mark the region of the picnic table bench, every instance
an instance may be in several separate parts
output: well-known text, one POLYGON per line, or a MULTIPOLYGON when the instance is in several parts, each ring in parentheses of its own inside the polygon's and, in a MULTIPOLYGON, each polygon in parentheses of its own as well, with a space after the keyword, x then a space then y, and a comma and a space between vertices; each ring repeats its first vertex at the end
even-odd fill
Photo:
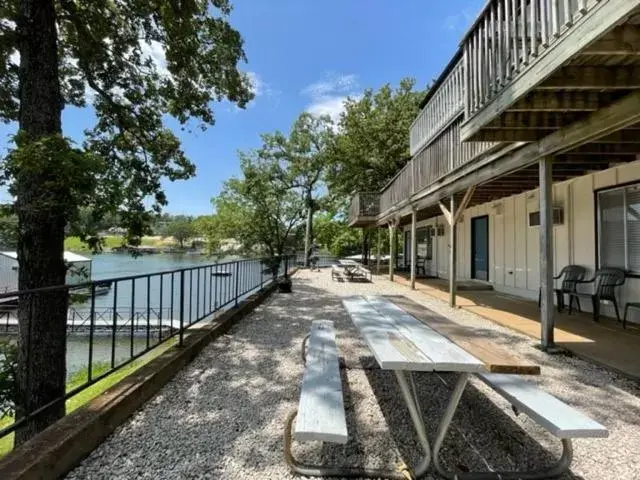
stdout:
MULTIPOLYGON (((422 477, 431 465, 444 478, 523 478, 532 479, 558 477, 569 469, 573 456, 572 438, 605 437, 609 434, 606 428, 560 400, 540 389, 521 375, 540 374, 539 366, 525 363, 495 345, 488 347, 486 339, 463 333, 473 331, 450 321, 402 297, 345 297, 343 304, 382 369, 393 370, 424 453, 422 459, 411 469, 405 466, 395 471, 300 464, 291 454, 291 431, 295 413, 288 418, 285 433, 285 459, 294 472, 311 476, 353 476, 401 479, 422 477), (550 466, 527 472, 449 472, 439 462, 439 453, 464 390, 473 374, 510 402, 515 412, 523 412, 562 442, 563 451, 557 462, 550 466), (458 372, 459 376, 437 430, 432 448, 429 441, 412 372, 458 372)), ((325 439, 342 443, 346 440, 346 425, 342 395, 335 392, 339 384, 339 365, 332 326, 324 323, 320 335, 314 322, 309 341, 309 353, 304 375, 295 433, 296 440, 325 439), (328 419, 326 424, 321 421, 309 424, 308 416, 318 419, 328 419)))

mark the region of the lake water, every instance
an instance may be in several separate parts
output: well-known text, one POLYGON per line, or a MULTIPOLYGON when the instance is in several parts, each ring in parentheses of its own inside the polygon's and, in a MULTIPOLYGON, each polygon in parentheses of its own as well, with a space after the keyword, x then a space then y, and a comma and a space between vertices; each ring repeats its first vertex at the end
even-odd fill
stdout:
MULTIPOLYGON (((179 254, 161 254, 143 255, 135 258, 127 254, 106 253, 92 256, 92 280, 98 280, 149 274, 153 276, 114 282, 107 294, 95 296, 94 335, 91 345, 93 363, 114 361, 116 365, 130 358, 132 350, 136 354, 157 343, 162 335, 166 337, 171 329, 179 327, 180 307, 182 298, 184 325, 194 323, 214 310, 232 304, 236 292, 248 294, 269 277, 261 273, 262 268, 258 261, 224 265, 225 260, 220 261, 223 265, 215 267, 216 260, 201 255, 179 254), (197 267, 182 274, 175 270, 197 267), (180 283, 184 281, 184 289, 181 295, 180 283), (225 276, 214 274, 225 271, 225 276)), ((72 327, 67 341, 67 370, 70 375, 88 365, 90 345, 87 325, 91 316, 91 301, 76 301, 70 307, 72 327)))

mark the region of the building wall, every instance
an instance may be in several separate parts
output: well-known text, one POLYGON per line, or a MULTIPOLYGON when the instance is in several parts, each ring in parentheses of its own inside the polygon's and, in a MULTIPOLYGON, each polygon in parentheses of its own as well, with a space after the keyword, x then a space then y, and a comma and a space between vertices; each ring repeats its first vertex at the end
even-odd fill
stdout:
MULTIPOLYGON (((489 216, 489 282, 499 291, 537 300, 539 288, 539 227, 530 227, 528 223, 529 213, 539 211, 539 200, 538 189, 469 208, 463 212, 457 235, 458 249, 457 265, 458 279, 471 279, 471 218, 485 215, 489 216)), ((596 269, 596 209, 595 190, 640 181, 640 160, 553 185, 553 204, 564 207, 564 224, 554 226, 554 270, 556 274, 566 264, 575 264, 586 266, 589 276, 596 269)), ((436 239, 437 250, 434 256, 437 260, 436 268, 440 277, 448 277, 449 226, 445 230, 445 235, 436 239)), ((626 301, 640 301, 640 278, 627 278, 625 284, 620 290, 621 316, 626 301)), ((446 224, 444 216, 419 222, 419 226, 427 225, 446 224)), ((628 320, 640 323, 640 312, 631 308, 628 320)), ((612 307, 606 304, 602 310, 605 315, 614 316, 612 307)), ((581 301, 582 310, 591 311, 587 301, 581 301)))

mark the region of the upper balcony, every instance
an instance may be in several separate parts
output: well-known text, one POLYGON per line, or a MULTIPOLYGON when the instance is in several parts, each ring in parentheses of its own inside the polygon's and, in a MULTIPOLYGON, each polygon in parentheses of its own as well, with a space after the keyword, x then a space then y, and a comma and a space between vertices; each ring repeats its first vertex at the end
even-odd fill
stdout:
POLYGON ((489 0, 462 42, 465 92, 465 120, 461 132, 461 141, 537 141, 553 131, 583 119, 591 113, 612 103, 640 87, 640 0, 489 0))
POLYGON ((349 207, 348 216, 348 225, 352 227, 365 227, 375 223, 378 215, 380 212, 380 193, 370 192, 368 193, 357 193, 352 199, 349 207))
POLYGON ((464 70, 461 56, 459 53, 452 61, 436 83, 433 94, 427 97, 426 104, 410 127, 410 152, 412 156, 419 152, 421 148, 432 140, 464 111, 464 70))

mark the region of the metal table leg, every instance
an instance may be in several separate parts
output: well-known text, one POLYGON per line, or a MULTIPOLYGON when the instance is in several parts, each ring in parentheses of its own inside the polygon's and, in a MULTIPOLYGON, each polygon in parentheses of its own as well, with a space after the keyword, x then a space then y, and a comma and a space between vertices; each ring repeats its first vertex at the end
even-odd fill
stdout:
POLYGON ((446 471, 440 463, 439 456, 439 452, 461 398, 463 392, 468 382, 470 374, 464 373, 460 375, 450 399, 446 410, 442 418, 438 427, 434 444, 433 455, 433 461, 434 467, 438 474, 448 479, 455 480, 498 480, 512 479, 533 480, 551 478, 559 476, 565 473, 569 469, 573 455, 572 443, 570 439, 562 439, 562 444, 563 448, 561 457, 557 462, 550 466, 542 469, 526 472, 462 472, 458 473, 446 471))
POLYGON ((411 372, 396 370, 394 372, 400 386, 405 402, 407 405, 415 429, 424 452, 424 456, 411 472, 414 478, 419 478, 424 475, 427 471, 431 462, 431 451, 419 402, 413 379, 411 372))

